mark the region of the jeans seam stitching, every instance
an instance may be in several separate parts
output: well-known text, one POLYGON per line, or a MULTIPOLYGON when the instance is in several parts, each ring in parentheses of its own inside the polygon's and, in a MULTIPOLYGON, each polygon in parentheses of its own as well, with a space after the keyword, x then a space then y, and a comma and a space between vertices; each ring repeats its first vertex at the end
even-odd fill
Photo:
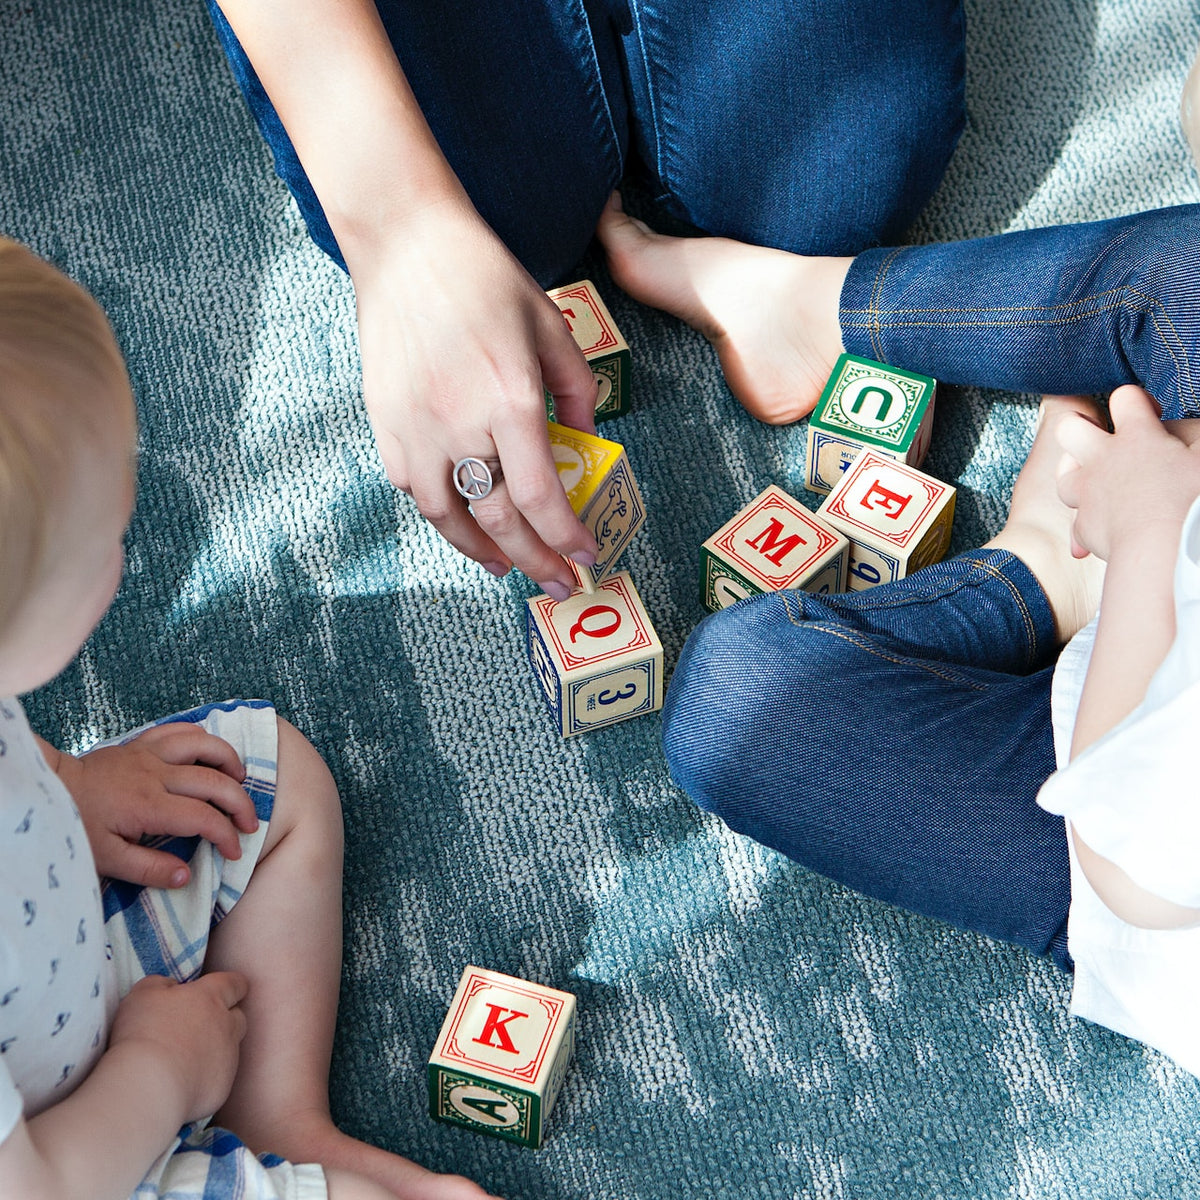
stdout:
MULTIPOLYGON (((987 691, 986 686, 946 670, 939 670, 934 664, 916 659, 889 653, 861 640, 849 631, 816 623, 791 621, 798 627, 803 626, 816 633, 838 638, 873 656, 896 665, 913 667, 946 682, 965 686, 975 691, 987 691)), ((788 613, 789 621, 793 620, 788 613)))
MULTIPOLYGON (((1023 595, 1013 582, 994 564, 983 559, 964 555, 962 561, 1003 584, 1013 598, 1025 629, 1027 647, 1025 657, 1026 668, 1032 667, 1035 661, 1038 641, 1035 621, 1023 595)), ((786 618, 796 628, 804 627, 839 636, 866 651, 885 660, 899 664, 914 665, 940 678, 957 679, 915 659, 891 655, 859 640, 849 631, 833 629, 819 622, 806 621, 798 611, 794 615, 791 606, 795 598, 788 592, 779 592, 786 618)), ((1016 561, 1018 557, 1007 551, 999 551, 1003 555, 1002 564, 1016 561)), ((975 585, 970 579, 964 579, 955 584, 953 591, 975 585)), ((877 609, 887 607, 886 603, 872 606, 877 609)), ((971 683, 978 690, 986 690, 983 686, 971 683)), ((862 606, 868 612, 871 605, 862 606)))
POLYGON ((878 335, 882 328, 877 316, 880 312, 879 301, 886 278, 894 261, 901 253, 903 248, 897 248, 887 255, 877 270, 869 303, 870 307, 869 312, 870 322, 867 327, 869 331, 873 357, 883 362, 882 338, 878 335))

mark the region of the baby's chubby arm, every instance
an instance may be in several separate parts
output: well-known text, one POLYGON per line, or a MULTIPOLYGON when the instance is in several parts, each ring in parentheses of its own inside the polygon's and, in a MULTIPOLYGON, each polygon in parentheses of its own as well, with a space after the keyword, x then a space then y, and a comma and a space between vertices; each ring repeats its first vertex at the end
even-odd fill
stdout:
MULTIPOLYGON (((1141 388, 1126 386, 1114 392, 1109 406, 1114 430, 1110 434, 1082 417, 1063 419, 1057 432, 1063 453, 1058 480, 1060 498, 1076 512, 1072 536, 1076 555, 1092 552, 1107 562, 1098 628, 1074 730, 1070 757, 1076 757, 1136 709, 1175 638, 1174 571, 1181 528, 1192 503, 1200 493, 1200 433, 1193 422, 1161 423, 1154 400, 1141 388)), ((1200 924, 1200 911, 1171 903, 1137 885, 1123 870, 1091 849, 1073 829, 1079 863, 1096 893, 1117 916, 1133 925, 1148 928, 1176 928, 1200 924)))
POLYGON ((177 856, 139 844, 143 836, 200 836, 213 843, 228 860, 240 858, 239 833, 251 833, 259 826, 251 799, 240 784, 245 774, 238 754, 230 744, 193 724, 176 723, 153 726, 126 744, 98 749, 75 758, 38 738, 44 757, 70 792, 82 817, 100 876, 156 887, 181 887, 189 880, 189 869, 177 856))
POLYGON ((29 1120, 22 1119, 0 1147, 0 1200, 126 1200, 184 1123, 212 1115, 225 1102, 235 1077, 246 1019, 239 1006, 247 987, 244 976, 230 972, 215 972, 183 985, 158 976, 141 980, 118 1007, 107 1050, 88 1077, 69 1097, 29 1120))

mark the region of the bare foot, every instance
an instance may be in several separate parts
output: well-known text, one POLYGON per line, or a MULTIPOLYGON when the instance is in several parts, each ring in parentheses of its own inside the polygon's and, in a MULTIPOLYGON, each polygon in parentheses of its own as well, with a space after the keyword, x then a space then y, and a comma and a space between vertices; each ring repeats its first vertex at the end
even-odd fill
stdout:
POLYGON ((1048 396, 1043 399, 1034 443, 1014 486, 1007 524, 985 547, 1008 550, 1021 559, 1037 578, 1049 601, 1060 642, 1065 642, 1087 623, 1097 610, 1104 578, 1105 564, 1094 556, 1077 559, 1072 556, 1070 535, 1074 514, 1057 496, 1056 473, 1061 454, 1054 435, 1055 424, 1067 413, 1078 413, 1102 423, 1097 406, 1087 398, 1074 396, 1048 396))
POLYGON ((732 393, 755 418, 774 424, 790 423, 808 414, 815 405, 842 347, 839 317, 840 292, 852 259, 805 257, 716 237, 681 238, 659 234, 623 211, 618 193, 613 194, 601 217, 596 233, 607 253, 609 267, 616 282, 635 299, 675 315, 703 334, 714 345, 732 393))
MULTIPOLYGON (((326 1168, 330 1183, 331 1200, 338 1200, 343 1193, 355 1199, 361 1193, 352 1185, 355 1178, 371 1181, 381 1189, 381 1194, 403 1200, 497 1200, 475 1183, 463 1177, 432 1172, 405 1158, 348 1136, 336 1128, 326 1113, 316 1112, 308 1115, 293 1115, 279 1136, 270 1139, 271 1150, 292 1162, 316 1162, 326 1168)), ((374 1198, 375 1188, 366 1193, 374 1198)))

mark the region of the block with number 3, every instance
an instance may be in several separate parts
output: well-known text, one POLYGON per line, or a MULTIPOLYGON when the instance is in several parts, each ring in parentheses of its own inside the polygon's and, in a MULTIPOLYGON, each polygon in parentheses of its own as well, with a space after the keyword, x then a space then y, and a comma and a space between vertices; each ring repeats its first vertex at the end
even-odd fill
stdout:
POLYGON ((561 735, 571 736, 660 709, 663 701, 663 648, 627 571, 617 573, 597 584, 594 593, 578 590, 560 603, 543 594, 527 600, 527 652, 538 683, 561 735))
POLYGON ((701 545, 701 589, 704 606, 714 612, 748 596, 791 588, 803 588, 821 595, 845 589, 849 559, 848 539, 775 485, 771 485, 701 545))
POLYGON ((592 370, 597 383, 595 418, 598 422, 624 414, 630 410, 630 349, 593 283, 589 279, 554 289, 548 293, 558 306, 575 340, 592 370))
POLYGON ((816 514, 845 535, 850 543, 849 590, 860 590, 909 575, 920 568, 940 560, 949 548, 956 493, 953 487, 873 450, 863 450, 819 508, 816 514))
POLYGON ((575 998, 572 994, 469 965, 464 971, 428 1063, 427 1078, 431 1117, 537 1149, 544 1139, 546 1123, 565 1076, 575 1041, 575 998))

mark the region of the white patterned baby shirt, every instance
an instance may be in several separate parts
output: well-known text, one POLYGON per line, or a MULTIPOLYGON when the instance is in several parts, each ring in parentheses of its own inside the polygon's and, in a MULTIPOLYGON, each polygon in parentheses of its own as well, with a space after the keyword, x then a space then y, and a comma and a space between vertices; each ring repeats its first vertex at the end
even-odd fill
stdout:
POLYGON ((17 699, 0 698, 0 1143, 9 1136, 23 1113, 30 1117, 63 1099, 85 1078, 105 1048, 108 1029, 118 1001, 115 980, 108 959, 99 884, 85 829, 70 795, 46 763, 17 699))

